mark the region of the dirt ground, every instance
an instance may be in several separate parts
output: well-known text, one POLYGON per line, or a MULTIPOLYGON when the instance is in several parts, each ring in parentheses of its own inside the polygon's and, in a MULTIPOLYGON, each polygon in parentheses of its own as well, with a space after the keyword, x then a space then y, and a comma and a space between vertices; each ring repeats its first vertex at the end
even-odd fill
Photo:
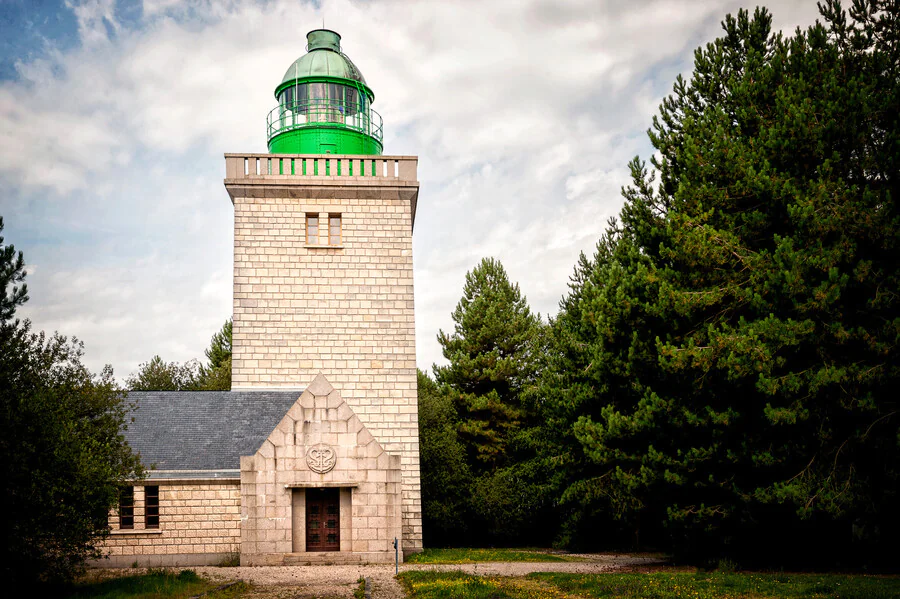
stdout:
MULTIPOLYGON (((244 580, 255 588, 248 596, 254 599, 351 599, 361 577, 369 579, 372 599, 402 599, 403 593, 400 585, 394 578, 394 567, 381 565, 361 566, 333 566, 227 567, 194 567, 199 575, 218 581, 244 580)), ((654 557, 623 555, 586 554, 581 556, 585 561, 573 562, 501 562, 453 565, 401 564, 400 571, 419 570, 458 571, 480 575, 497 575, 520 576, 533 572, 551 571, 555 572, 594 573, 622 570, 641 571, 657 568, 663 561, 654 557)))

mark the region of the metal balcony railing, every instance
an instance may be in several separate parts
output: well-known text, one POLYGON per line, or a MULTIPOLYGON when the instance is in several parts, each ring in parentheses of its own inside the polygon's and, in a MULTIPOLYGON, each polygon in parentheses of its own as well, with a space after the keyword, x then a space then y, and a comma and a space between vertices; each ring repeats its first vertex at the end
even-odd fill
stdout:
POLYGON ((271 110, 267 117, 267 141, 279 134, 296 129, 317 126, 330 126, 350 129, 372 137, 379 142, 383 142, 383 124, 382 117, 368 105, 363 105, 339 100, 321 99, 312 99, 306 101, 282 104, 271 110))

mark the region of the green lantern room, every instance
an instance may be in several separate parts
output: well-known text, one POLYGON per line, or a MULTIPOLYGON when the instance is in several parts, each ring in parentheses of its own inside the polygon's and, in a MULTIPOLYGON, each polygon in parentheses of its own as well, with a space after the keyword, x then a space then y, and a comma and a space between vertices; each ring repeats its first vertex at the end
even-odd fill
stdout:
POLYGON ((381 155, 383 133, 381 116, 371 108, 375 96, 360 71, 341 49, 339 33, 326 29, 318 29, 307 33, 307 53, 295 61, 287 70, 275 93, 278 104, 269 114, 267 120, 268 152, 275 154, 308 154, 381 155))

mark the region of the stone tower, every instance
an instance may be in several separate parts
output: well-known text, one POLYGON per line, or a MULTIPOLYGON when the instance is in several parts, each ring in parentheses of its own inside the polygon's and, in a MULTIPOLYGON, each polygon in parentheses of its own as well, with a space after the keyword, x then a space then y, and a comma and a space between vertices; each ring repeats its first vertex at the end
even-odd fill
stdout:
MULTIPOLYGON (((371 107, 375 97, 358 69, 341 50, 339 34, 323 29, 308 33, 308 52, 290 66, 274 93, 278 103, 267 118, 269 154, 226 154, 226 187, 234 206, 234 270, 232 391, 296 391, 305 397, 279 427, 285 434, 259 450, 255 459, 241 460, 243 540, 248 563, 282 563, 275 559, 251 557, 255 554, 297 554, 299 532, 269 534, 265 529, 273 519, 300 519, 301 502, 317 501, 321 489, 340 487, 341 524, 340 551, 367 555, 389 551, 392 560, 391 537, 399 536, 403 555, 422 549, 415 351, 412 238, 418 191, 416 156, 382 156, 382 120, 371 107), (392 508, 368 504, 365 483, 373 494, 384 486, 390 495, 393 472, 398 471, 397 494, 399 522, 394 529, 392 508), (312 447, 335 447, 338 463, 330 473, 309 472, 312 447), (347 445, 348 422, 358 422, 360 439, 374 438, 374 445, 347 445), (385 468, 367 470, 355 462, 383 450, 385 468), (352 512, 353 532, 343 532, 349 524, 352 512), (338 404, 350 410, 338 415, 338 404)), ((307 542, 298 549, 312 551, 307 521, 307 542)))

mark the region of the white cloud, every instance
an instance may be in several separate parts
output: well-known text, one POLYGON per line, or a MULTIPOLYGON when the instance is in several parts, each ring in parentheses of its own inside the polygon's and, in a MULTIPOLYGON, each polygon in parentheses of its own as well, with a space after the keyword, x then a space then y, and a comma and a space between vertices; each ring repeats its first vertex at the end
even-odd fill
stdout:
POLYGON ((183 0, 144 0, 142 7, 144 16, 150 17, 177 9, 184 6, 187 3, 183 0))
POLYGON ((120 26, 114 14, 116 0, 84 0, 77 2, 70 0, 66 0, 65 6, 72 10, 77 20, 79 36, 83 44, 87 46, 107 43, 109 39, 109 31, 119 32, 120 26))
MULTIPOLYGON (((591 252, 609 217, 618 212, 630 157, 651 152, 644 133, 658 104, 678 73, 689 69, 693 48, 718 34, 718 22, 738 3, 661 0, 626 4, 593 0, 425 3, 326 1, 320 6, 292 1, 144 1, 142 21, 124 26, 112 1, 69 2, 78 20, 81 47, 18 62, 19 80, 0 83, 0 211, 7 219, 7 236, 35 265, 27 314, 41 327, 79 335, 87 344, 87 360, 94 368, 111 361, 121 377, 157 352, 170 361, 198 357, 231 308, 231 207, 222 185, 224 151, 265 151, 265 116, 274 104, 273 91, 289 64, 304 51, 306 31, 325 23, 342 34, 344 49, 365 75, 376 95, 375 108, 385 117, 386 153, 419 155, 420 194, 415 235, 417 338, 420 365, 426 367, 441 356, 434 334, 451 326, 449 315, 461 293, 464 274, 484 256, 498 256, 540 313, 554 313, 579 251, 591 252)), ((775 9, 777 26, 812 22, 815 6, 798 2, 775 9)))

